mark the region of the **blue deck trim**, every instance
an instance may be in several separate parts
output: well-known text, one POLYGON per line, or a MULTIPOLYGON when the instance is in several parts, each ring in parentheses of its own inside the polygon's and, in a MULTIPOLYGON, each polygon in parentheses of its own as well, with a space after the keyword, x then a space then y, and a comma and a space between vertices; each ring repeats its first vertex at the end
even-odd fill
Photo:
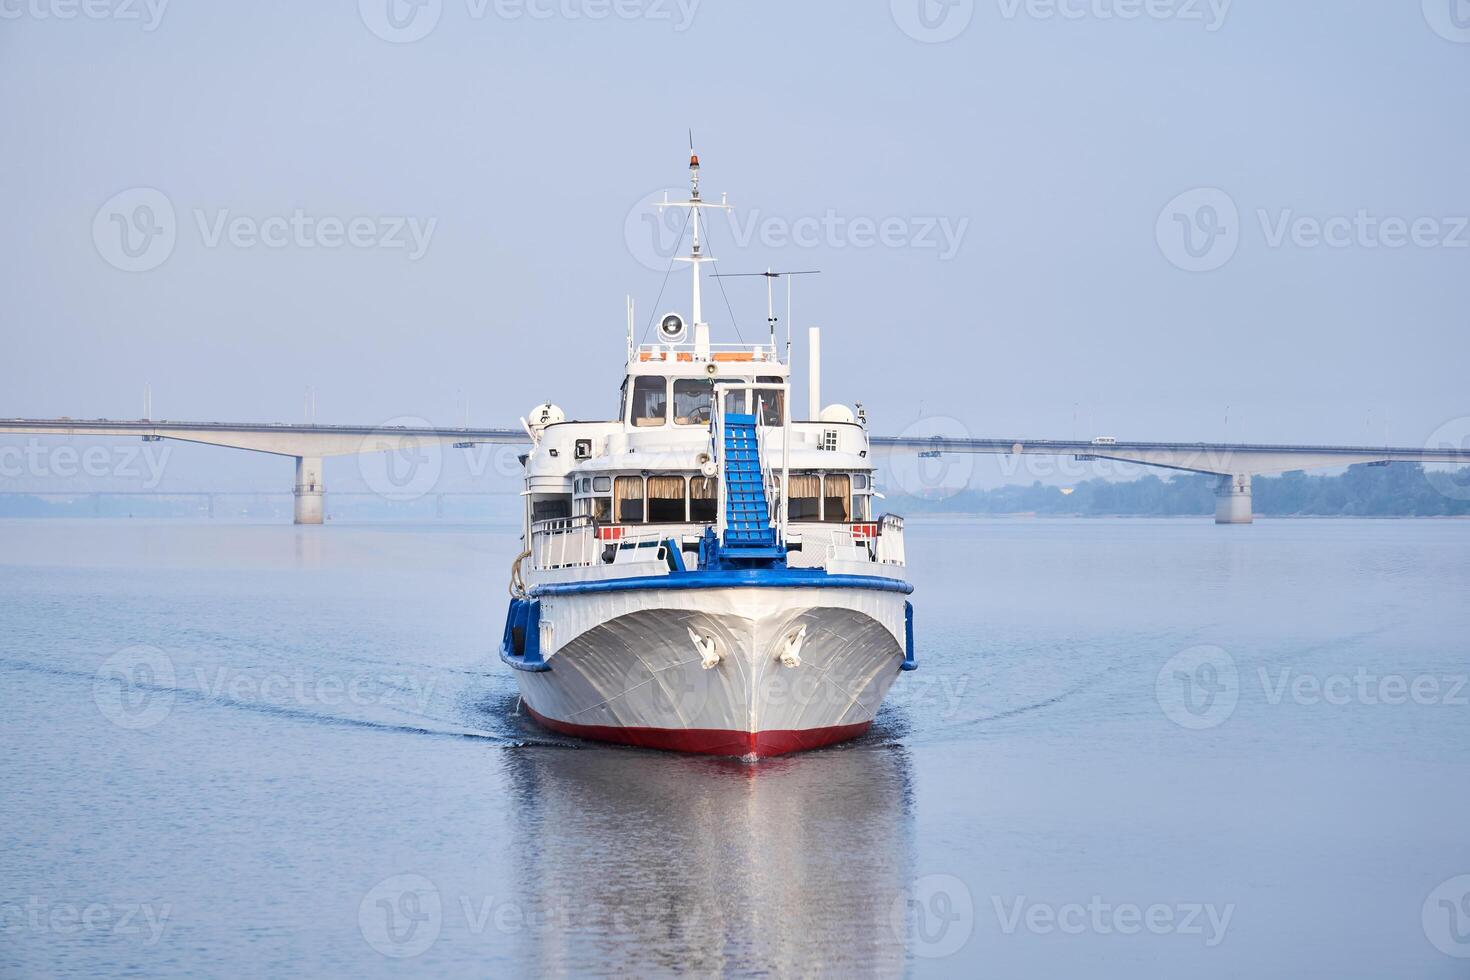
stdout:
POLYGON ((742 587, 785 588, 855 588, 911 594, 915 588, 905 581, 877 576, 842 574, 829 574, 819 569, 765 568, 742 569, 737 568, 688 572, 672 572, 666 575, 644 576, 581 582, 545 583, 534 586, 529 590, 532 596, 541 597, 646 590, 676 590, 742 587))
POLYGON ((905 602, 905 657, 900 669, 904 671, 912 671, 919 668, 915 657, 914 638, 913 607, 911 602, 905 602))

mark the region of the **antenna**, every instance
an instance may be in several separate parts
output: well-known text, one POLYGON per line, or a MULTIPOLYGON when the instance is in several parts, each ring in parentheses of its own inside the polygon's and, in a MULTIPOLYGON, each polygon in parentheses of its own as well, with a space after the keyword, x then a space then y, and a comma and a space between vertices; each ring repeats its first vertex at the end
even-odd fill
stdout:
POLYGON ((144 401, 144 421, 151 421, 152 409, 152 403, 151 382, 145 382, 144 401))
POLYGON ((764 277, 767 281, 768 305, 768 325, 770 329, 771 347, 775 349, 776 318, 773 305, 773 280, 787 277, 786 314, 786 330, 787 363, 790 359, 792 319, 792 283, 790 277, 820 274, 820 270, 801 270, 773 271, 768 268, 765 272, 755 273, 742 273, 712 274, 711 278, 764 277))
POLYGON ((692 229, 690 254, 686 256, 676 256, 674 260, 691 263, 692 279, 692 301, 691 318, 695 335, 696 357, 708 356, 707 328, 703 320, 701 297, 701 264, 713 260, 710 256, 702 254, 700 235, 702 210, 707 208, 730 210, 724 194, 718 204, 702 200, 700 192, 700 161, 693 149, 692 128, 689 132, 690 148, 690 198, 684 201, 669 201, 666 195, 658 207, 690 207, 690 222, 692 229))

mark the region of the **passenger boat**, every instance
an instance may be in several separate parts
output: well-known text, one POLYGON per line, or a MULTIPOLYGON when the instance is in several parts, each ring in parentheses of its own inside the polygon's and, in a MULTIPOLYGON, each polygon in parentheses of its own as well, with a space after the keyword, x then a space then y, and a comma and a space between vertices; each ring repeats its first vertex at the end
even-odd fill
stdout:
POLYGON ((634 344, 633 303, 629 301, 627 361, 618 416, 610 421, 571 421, 553 404, 538 405, 524 422, 533 445, 525 460, 525 547, 515 561, 500 656, 516 673, 523 707, 538 723, 558 733, 637 746, 753 759, 838 743, 867 731, 895 678, 916 666, 901 518, 875 514, 874 468, 864 418, 844 405, 820 406, 819 334, 811 330, 807 419, 793 420, 789 314, 784 356, 777 346, 771 283, 782 274, 766 272, 769 343, 714 344, 701 305, 702 267, 712 261, 700 243, 704 211, 729 205, 701 199, 699 157, 691 155, 689 198, 659 205, 687 209, 690 251, 676 258, 693 267, 690 315, 675 311, 648 325, 655 342, 634 344))

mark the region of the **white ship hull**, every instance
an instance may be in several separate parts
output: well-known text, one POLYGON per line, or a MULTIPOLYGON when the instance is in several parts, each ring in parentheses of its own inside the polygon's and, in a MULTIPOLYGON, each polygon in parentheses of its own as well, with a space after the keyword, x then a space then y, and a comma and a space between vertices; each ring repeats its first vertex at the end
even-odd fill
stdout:
POLYGON ((906 663, 906 600, 902 592, 868 587, 733 587, 676 589, 649 588, 541 597, 538 641, 543 669, 517 671, 524 707, 547 728, 581 737, 697 753, 761 757, 829 744, 859 735, 869 727, 885 694, 906 663), (695 643, 695 637, 711 639, 718 662, 706 668, 710 656, 695 643), (793 658, 792 638, 801 635, 793 658))

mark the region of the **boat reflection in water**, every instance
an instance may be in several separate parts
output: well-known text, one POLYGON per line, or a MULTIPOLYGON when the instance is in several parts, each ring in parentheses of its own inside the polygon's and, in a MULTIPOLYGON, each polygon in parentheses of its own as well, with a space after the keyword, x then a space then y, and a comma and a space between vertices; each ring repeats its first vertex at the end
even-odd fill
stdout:
POLYGON ((515 957, 548 973, 568 971, 646 975, 677 970, 697 973, 893 975, 904 972, 904 926, 893 922, 893 909, 913 880, 913 806, 908 754, 902 746, 863 741, 848 747, 770 760, 760 764, 629 750, 532 748, 508 754, 506 766, 516 797, 518 830, 512 862, 524 925, 513 933, 525 946, 515 957))

